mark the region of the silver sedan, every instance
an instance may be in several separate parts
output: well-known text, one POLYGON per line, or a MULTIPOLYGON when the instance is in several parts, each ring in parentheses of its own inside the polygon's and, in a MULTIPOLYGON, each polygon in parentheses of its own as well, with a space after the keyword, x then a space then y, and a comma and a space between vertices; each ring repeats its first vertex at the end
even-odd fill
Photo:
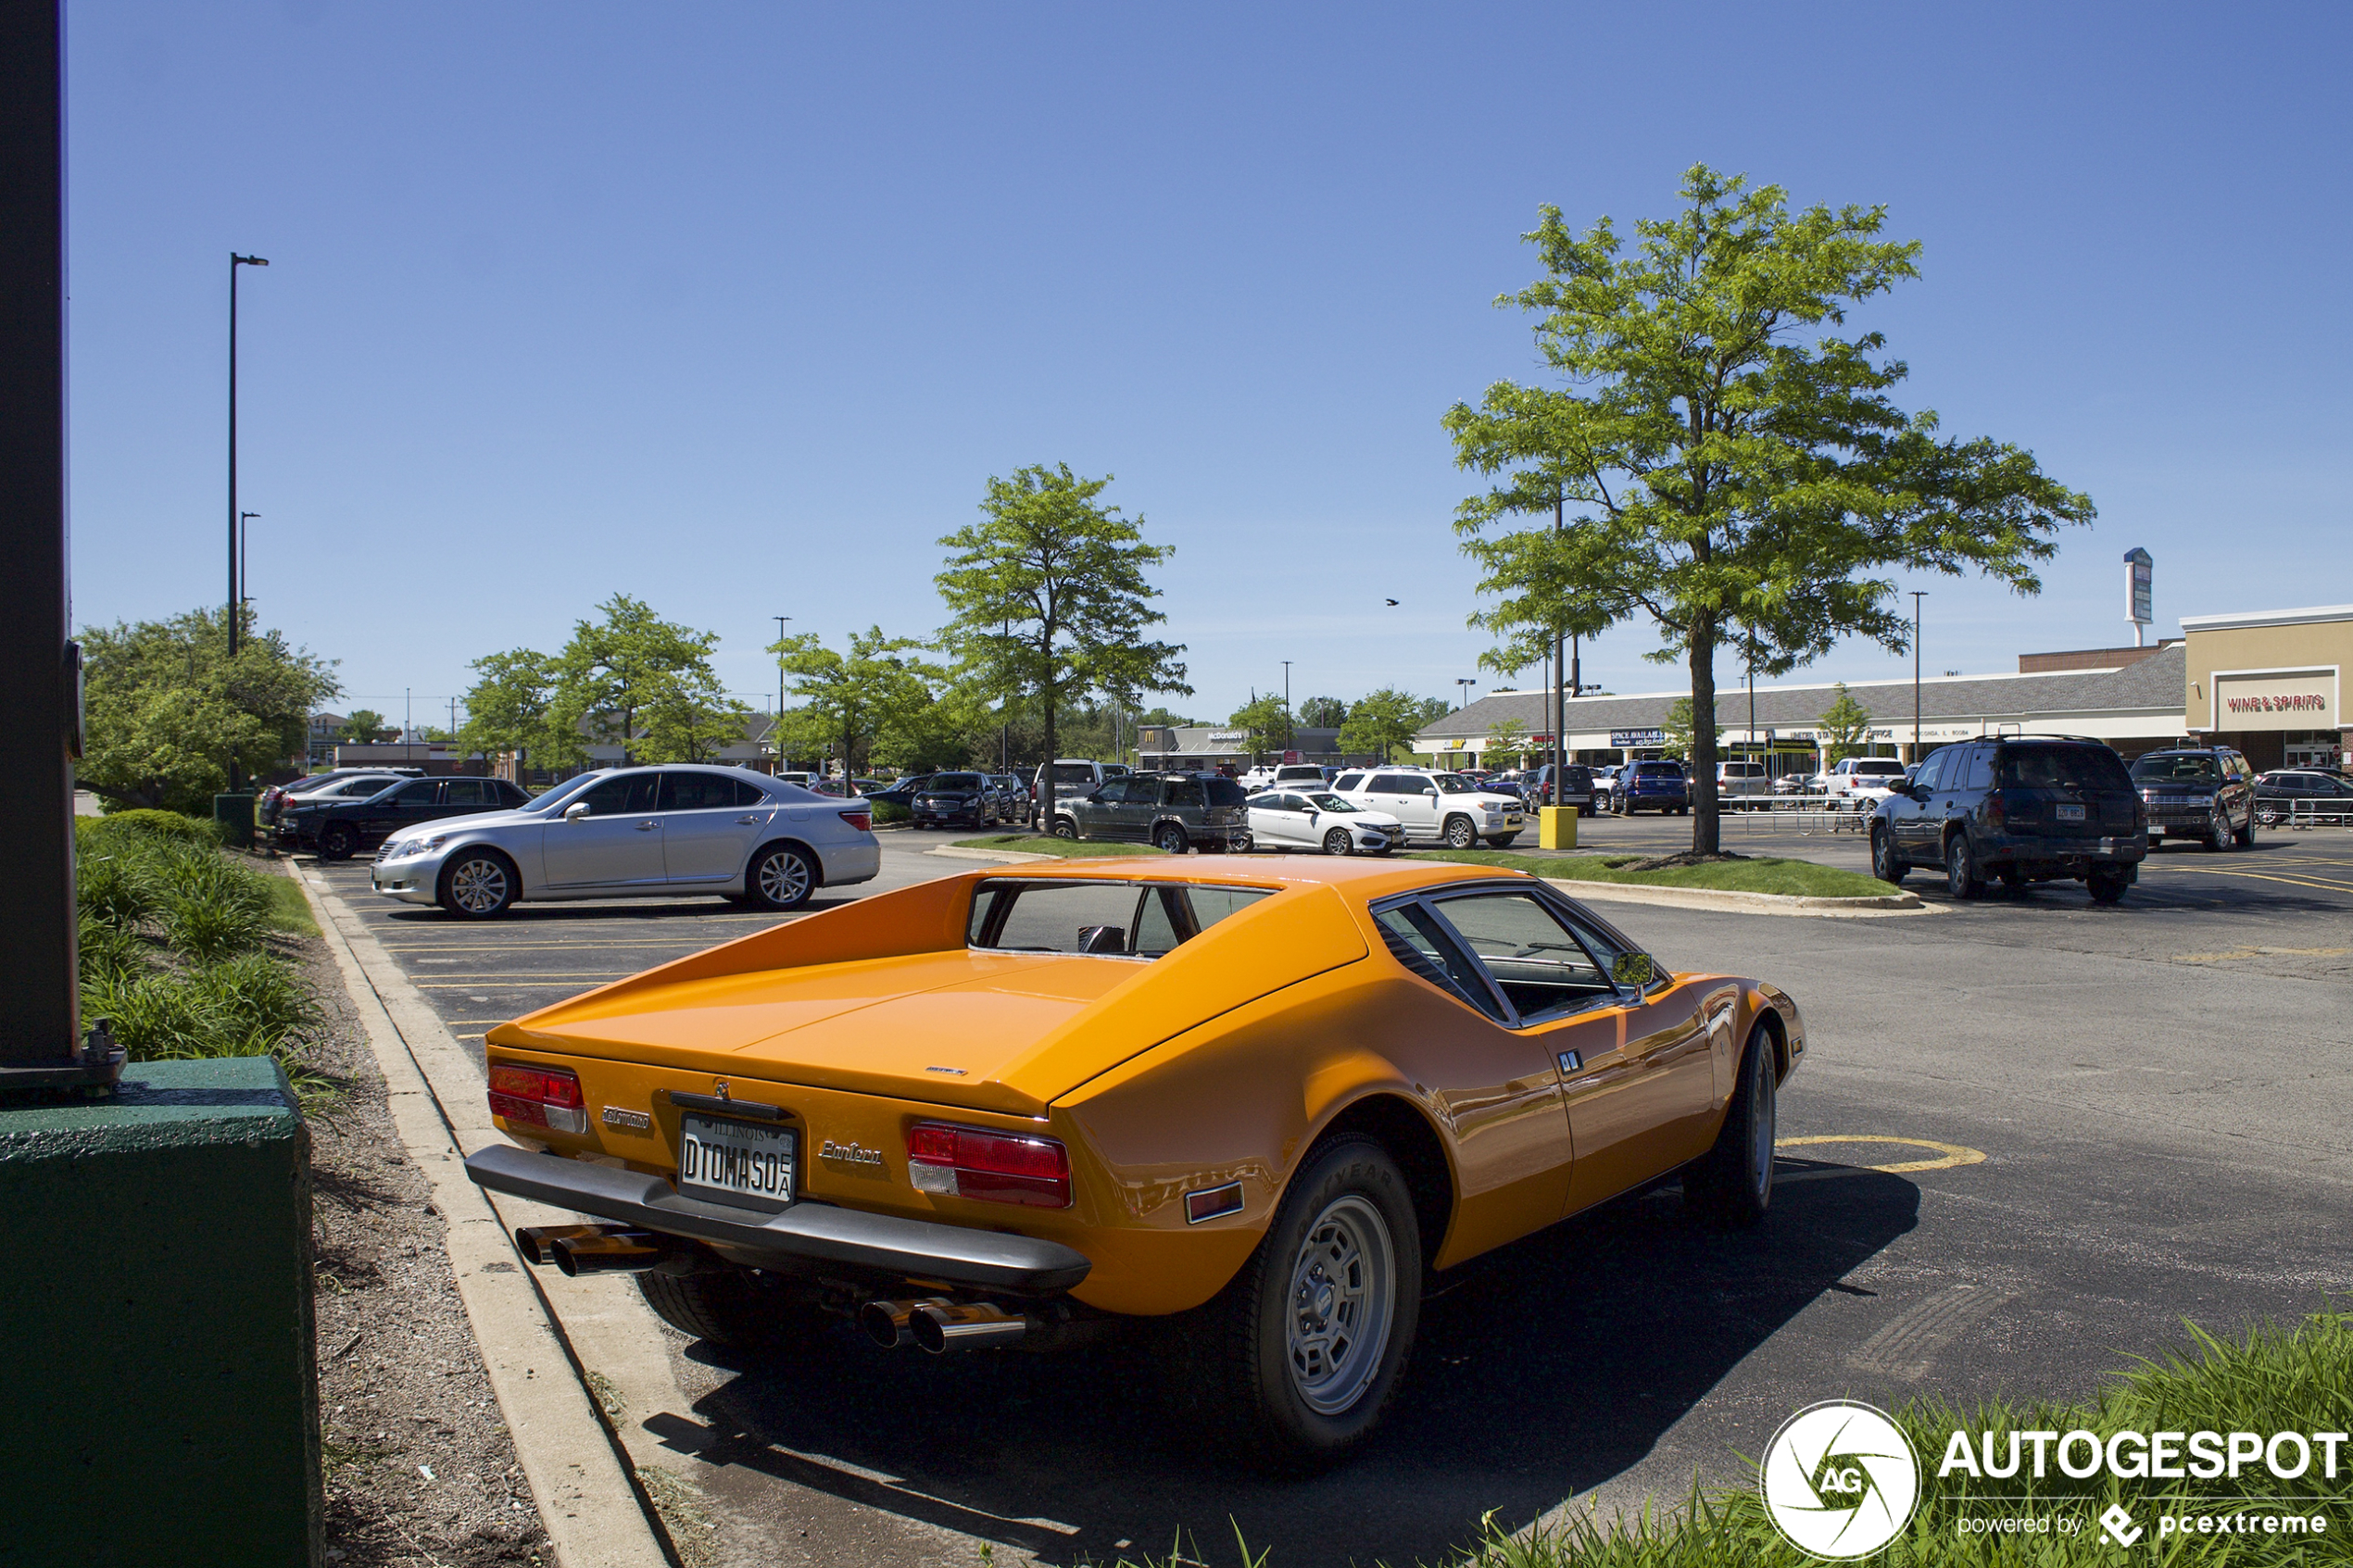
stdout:
POLYGON ((824 797, 798 785, 728 767, 668 766, 598 771, 560 784, 521 809, 436 821, 386 843, 371 873, 376 892, 412 903, 435 904, 462 918, 496 917, 518 900, 603 899, 716 894, 762 909, 787 910, 803 906, 819 887, 862 883, 877 874, 881 857, 865 801, 824 797))

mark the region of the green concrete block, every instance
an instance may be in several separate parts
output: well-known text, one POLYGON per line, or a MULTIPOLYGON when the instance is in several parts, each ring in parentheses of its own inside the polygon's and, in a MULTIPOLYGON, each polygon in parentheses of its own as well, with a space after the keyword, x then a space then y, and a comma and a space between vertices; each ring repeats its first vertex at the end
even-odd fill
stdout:
POLYGON ((215 819, 220 829, 223 844, 232 848, 249 848, 255 839, 257 797, 256 794, 240 792, 216 795, 213 798, 215 819))
POLYGON ((309 1135, 283 1073, 269 1057, 129 1064, 119 1098, 74 1103, 0 1105, 0 1204, 11 1242, 0 1311, 10 1397, 0 1421, 0 1564, 317 1564, 322 1554, 321 1480, 312 1300, 309 1135))

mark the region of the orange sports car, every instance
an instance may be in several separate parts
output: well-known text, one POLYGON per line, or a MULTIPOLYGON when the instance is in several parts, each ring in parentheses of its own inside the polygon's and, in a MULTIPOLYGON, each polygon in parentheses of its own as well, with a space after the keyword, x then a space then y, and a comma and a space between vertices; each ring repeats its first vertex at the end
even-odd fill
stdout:
POLYGON ((1755 1222, 1771 1200, 1776 1093, 1806 1049, 1799 1010, 1770 985, 1719 973, 1661 973, 1636 943, 1547 883, 1516 873, 1432 862, 1154 858, 992 868, 871 897, 621 981, 497 1028, 486 1038, 491 1109, 520 1147, 490 1147, 467 1161, 475 1182, 607 1222, 518 1233, 525 1256, 571 1273, 629 1271, 667 1322, 717 1342, 772 1340, 826 1313, 851 1317, 880 1345, 941 1351, 1073 1341, 1146 1319, 1185 1336, 1221 1426, 1275 1467, 1308 1469, 1340 1458, 1379 1419, 1413 1342, 1425 1276, 1679 1171, 1687 1198, 1727 1223, 1755 1222))

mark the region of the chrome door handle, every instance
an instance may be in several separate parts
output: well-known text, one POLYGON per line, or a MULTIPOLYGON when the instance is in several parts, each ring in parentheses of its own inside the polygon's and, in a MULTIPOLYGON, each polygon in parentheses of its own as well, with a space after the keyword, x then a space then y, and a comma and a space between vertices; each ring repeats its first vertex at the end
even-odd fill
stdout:
POLYGON ((761 820, 755 814, 747 814, 736 819, 738 825, 755 825, 761 820))
POLYGON ((659 827, 658 822, 647 821, 636 824, 638 832, 654 831, 659 827))

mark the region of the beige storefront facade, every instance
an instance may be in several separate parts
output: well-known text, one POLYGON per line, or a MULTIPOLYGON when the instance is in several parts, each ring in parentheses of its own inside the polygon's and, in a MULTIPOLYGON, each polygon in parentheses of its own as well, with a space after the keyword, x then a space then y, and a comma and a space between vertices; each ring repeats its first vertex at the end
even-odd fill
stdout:
POLYGON ((2193 734, 2240 749, 2259 770, 2287 766, 2347 767, 2353 739, 2343 704, 2343 676, 2353 665, 2353 604, 2185 618, 2184 721, 2193 734))

